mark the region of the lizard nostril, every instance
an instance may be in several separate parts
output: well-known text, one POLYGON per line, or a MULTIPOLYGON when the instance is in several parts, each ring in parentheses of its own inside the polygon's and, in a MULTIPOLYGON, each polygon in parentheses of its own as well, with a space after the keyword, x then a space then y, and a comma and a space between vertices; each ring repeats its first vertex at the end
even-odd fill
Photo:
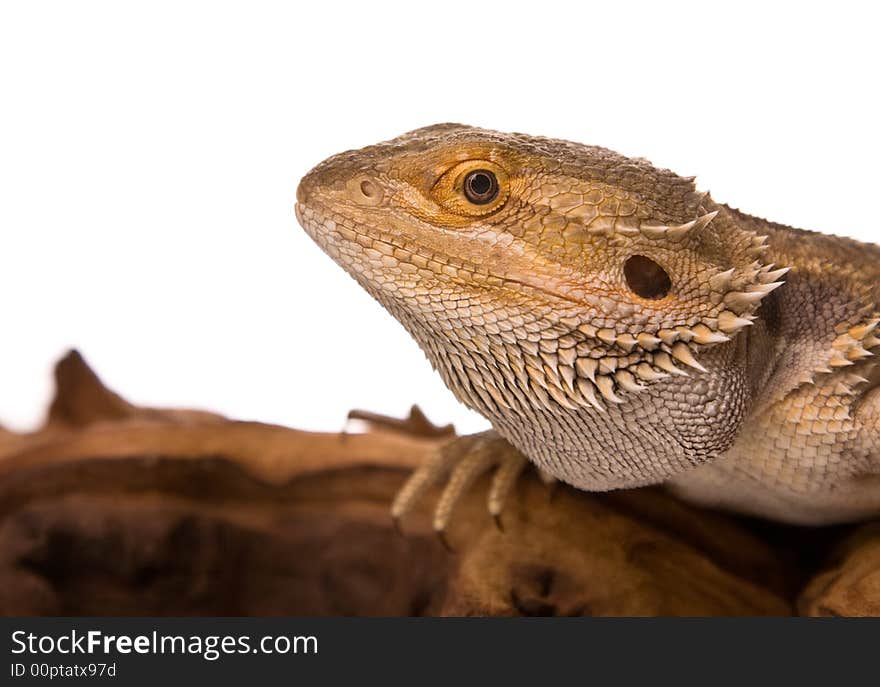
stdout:
POLYGON ((367 197, 370 198, 377 196, 379 193, 379 191, 374 183, 368 180, 363 180, 360 184, 360 189, 362 194, 367 197))
POLYGON ((369 177, 357 177, 347 184, 349 194, 354 201, 360 204, 374 206, 378 205, 382 202, 384 195, 382 187, 373 179, 369 177))

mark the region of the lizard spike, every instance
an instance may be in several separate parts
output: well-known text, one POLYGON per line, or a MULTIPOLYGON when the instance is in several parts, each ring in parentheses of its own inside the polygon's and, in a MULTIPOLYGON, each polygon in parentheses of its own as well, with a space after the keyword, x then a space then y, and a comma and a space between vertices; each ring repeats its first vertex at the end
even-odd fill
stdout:
POLYGON ((728 334, 734 334, 746 326, 750 326, 753 324, 751 320, 737 315, 730 311, 724 311, 718 315, 718 323, 719 329, 728 334))
POLYGON ((635 373, 638 378, 644 381, 651 382, 667 378, 671 375, 656 370, 647 363, 639 363, 635 368, 635 373))
POLYGON ((832 341, 831 346, 836 349, 844 351, 850 346, 852 342, 852 338, 846 333, 844 333, 839 335, 832 341))
POLYGON ((693 232, 698 232, 705 228, 717 215, 719 211, 713 211, 702 215, 695 219, 680 225, 669 227, 667 231, 667 236, 674 241, 678 241, 682 239, 693 232))
POLYGON ((462 375, 466 375, 466 372, 463 364, 462 364, 460 356, 453 354, 448 357, 449 361, 456 370, 458 372, 462 375))
POLYGON ((557 367, 559 363, 559 359, 557 354, 549 352, 542 351, 539 356, 542 361, 547 365, 553 368, 557 367))
POLYGON ((684 326, 676 326, 675 329, 679 336, 679 340, 686 342, 686 343, 691 341, 695 335, 695 332, 688 328, 684 326))
POLYGON ((873 356, 873 353, 867 350, 860 344, 856 344, 847 351, 845 355, 847 359, 855 362, 864 358, 873 356))
POLYGON ((587 336, 592 338, 596 336, 597 332, 597 328, 590 324, 582 324, 576 329, 587 336))
POLYGON ((724 293, 728 291, 731 284, 732 278, 735 272, 735 268, 731 268, 729 269, 718 273, 709 278, 709 286, 714 292, 724 293))
POLYGON ((507 356, 503 346, 495 340, 490 343, 490 352, 492 357, 496 360, 506 360, 507 356))
POLYGON ((596 387, 591 382, 584 378, 577 378, 577 384, 578 390, 588 403, 600 412, 604 413, 606 410, 604 406, 597 398, 595 392, 596 387))
POLYGON ((750 290, 739 293, 756 294, 760 294, 759 299, 770 293, 784 284, 784 281, 763 283, 759 282, 753 283, 747 287, 750 290))
POLYGON ((568 399, 563 391, 555 386, 549 386, 547 390, 550 396, 560 405, 570 410, 578 410, 577 406, 568 399))
POLYGON ((653 360, 654 365, 671 374, 682 376, 690 376, 687 372, 676 367, 672 361, 671 357, 665 352, 654 353, 653 360))
POLYGON ((471 387, 472 393, 472 398, 475 393, 482 402, 486 407, 493 408, 493 399, 491 395, 485 387, 486 386, 475 386, 475 385, 471 387))
POLYGON ((760 283, 760 268, 751 268, 747 269, 742 269, 737 271, 731 285, 731 290, 743 290, 748 286, 756 283, 760 283))
POLYGON ((692 229, 695 231, 700 231, 704 229, 710 223, 711 223, 718 214, 719 211, 716 210, 702 215, 695 220, 694 220, 692 229))
POLYGON ((623 217, 618 217, 614 223, 613 233, 626 236, 633 236, 639 234, 639 228, 631 218, 623 217))
POLYGON ((751 291, 747 292, 741 291, 734 291, 725 295, 724 299, 724 303, 735 310, 742 312, 747 311, 757 306, 767 293, 760 291, 751 291))
POLYGON ((527 367, 530 366, 536 370, 540 370, 543 366, 543 362, 538 357, 528 354, 524 354, 524 363, 527 367))
POLYGON ((778 281, 789 272, 791 268, 786 267, 770 271, 768 271, 762 275, 761 280, 766 283, 778 281))
POLYGON ((640 224, 639 228, 641 232, 645 237, 654 240, 664 239, 669 228, 665 225, 645 224, 640 224))
POLYGON ((559 369, 560 375, 565 383, 565 385, 570 391, 575 392, 575 381, 577 376, 573 367, 569 365, 561 365, 559 369))
MULTIPOLYGON (((511 363, 509 367, 505 369, 503 365, 501 367, 501 372, 504 379, 504 383, 509 387, 517 388, 518 382, 523 384, 523 374, 524 372, 521 367, 517 367, 514 361, 510 361, 511 363)), ((524 383, 527 384, 527 378, 524 383)))
POLYGON ((556 364, 552 366, 545 363, 543 370, 545 377, 549 383, 548 387, 550 386, 554 386, 559 389, 563 389, 563 382, 560 376, 559 369, 556 364))
POLYGON ((621 387, 623 389, 630 392, 637 392, 645 390, 647 387, 636 382, 635 378, 632 373, 625 370, 619 370, 615 375, 615 379, 621 387))
POLYGON ((538 387, 543 388, 547 386, 547 381, 542 373, 537 369, 531 365, 526 364, 525 368, 527 373, 532 382, 534 387, 538 387))
POLYGON ((485 389, 485 383, 481 375, 476 371, 469 368, 466 371, 466 375, 471 384, 474 388, 481 389, 485 389))
POLYGON ((558 339, 558 343, 559 349, 574 349, 578 343, 581 339, 577 337, 572 334, 565 334, 558 339))
POLYGON ((658 338, 645 332, 641 332, 636 338, 637 344, 643 349, 647 351, 652 351, 656 349, 661 342, 662 341, 658 338))
POLYGON ((600 374, 613 374, 617 369, 618 361, 616 357, 606 357, 601 358, 598 362, 599 364, 598 369, 600 374))
POLYGON ((544 386, 536 383, 530 383, 529 388, 537 399, 539 404, 548 411, 553 412, 556 410, 544 386))
POLYGON ((485 384, 485 389, 500 408, 509 410, 512 408, 494 383, 485 384))
POLYGON ((507 359, 510 363, 511 367, 515 369, 522 369, 524 364, 522 356, 521 356, 518 348, 507 347, 507 359))
POLYGON ((674 242, 678 242, 691 233, 695 231, 699 231, 706 227, 717 215, 719 211, 713 211, 702 215, 693 220, 677 225, 672 225, 643 223, 639 225, 639 230, 645 236, 650 239, 667 239, 674 242))
POLYGON ((666 329, 662 329, 656 334, 666 346, 670 346, 678 340, 679 334, 677 331, 666 329))
POLYGON ((696 343, 706 345, 710 344, 723 343, 729 341, 730 337, 722 333, 710 330, 705 324, 698 324, 692 329, 693 339, 696 343))
POLYGON ((845 396, 847 395, 852 396, 856 394, 856 392, 851 384, 846 380, 842 380, 835 385, 834 391, 835 395, 841 396, 845 396))
POLYGON ((753 290, 761 293, 765 295, 770 293, 780 287, 786 283, 783 281, 771 281, 773 282, 764 283, 754 286, 753 290))
POLYGON ((523 338, 520 342, 520 346, 529 354, 535 356, 539 355, 539 347, 537 343, 523 338))
POLYGON ((752 235, 748 250, 752 257, 758 257, 766 251, 769 247, 767 235, 752 235))
POLYGON ((566 366, 574 366, 576 362, 577 358, 577 352, 575 348, 567 348, 565 349, 560 349, 558 352, 558 357, 561 363, 566 366))
POLYGON ((612 329, 601 329, 597 331, 596 336, 603 342, 609 345, 614 345, 616 342, 616 336, 612 329))
POLYGON ((598 363, 595 359, 589 358, 578 358, 575 365, 577 372, 580 377, 588 379, 592 382, 595 382, 595 375, 598 367, 598 363))
POLYGON ((863 341, 863 346, 868 349, 874 348, 875 347, 880 346, 880 338, 873 336, 868 336, 863 341))
POLYGON ((875 330, 880 322, 880 319, 874 319, 866 323, 851 328, 847 331, 853 339, 860 340, 864 339, 875 330))
POLYGON ((693 355, 688 345, 682 342, 678 342, 671 348, 671 355, 681 362, 689 366, 702 372, 707 372, 706 368, 699 363, 693 355))
POLYGON ((624 334, 617 337, 616 341, 617 345, 623 348, 628 352, 631 352, 637 344, 637 339, 628 333, 624 333, 624 334))
POLYGON ((678 242, 684 238, 695 228, 697 220, 692 220, 682 224, 667 227, 666 232, 666 238, 674 242, 678 242))
POLYGON ((619 398, 614 392, 614 382, 610 376, 601 375, 597 378, 596 385, 597 387, 604 398, 614 403, 619 404, 623 403, 623 399, 619 398))
POLYGON ((847 359, 841 352, 836 350, 828 361, 828 365, 833 368, 846 367, 854 364, 852 360, 847 359))
POLYGON ((509 330, 501 330, 500 337, 505 344, 513 345, 517 343, 518 340, 516 335, 513 331, 509 330))

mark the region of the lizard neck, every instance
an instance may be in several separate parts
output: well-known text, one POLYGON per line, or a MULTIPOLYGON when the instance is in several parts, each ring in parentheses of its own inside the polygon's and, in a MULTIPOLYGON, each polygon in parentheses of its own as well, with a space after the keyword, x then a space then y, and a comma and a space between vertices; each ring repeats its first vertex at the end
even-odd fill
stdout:
POLYGON ((754 395, 753 412, 761 412, 803 384, 813 383, 818 375, 832 373, 850 366, 842 360, 840 345, 849 329, 877 315, 880 298, 880 248, 847 239, 822 235, 765 221, 733 211, 744 228, 768 235, 768 260, 778 265, 790 267, 784 286, 764 299, 758 311, 754 326, 743 332, 748 337, 747 376, 754 395))

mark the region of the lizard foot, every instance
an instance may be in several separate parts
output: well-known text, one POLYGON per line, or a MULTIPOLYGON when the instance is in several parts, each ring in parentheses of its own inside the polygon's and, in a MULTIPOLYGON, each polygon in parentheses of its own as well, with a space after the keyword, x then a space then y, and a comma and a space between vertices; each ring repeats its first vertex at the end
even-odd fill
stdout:
POLYGON ((500 517, 506 498, 528 461, 522 454, 491 430, 486 432, 456 438, 440 447, 437 452, 413 473, 398 493, 392 505, 391 513, 397 529, 402 518, 409 513, 428 488, 446 478, 447 482, 434 511, 433 526, 445 547, 450 548, 445 537, 446 529, 456 505, 473 482, 492 468, 496 468, 488 494, 487 504, 489 513, 501 529, 500 517))

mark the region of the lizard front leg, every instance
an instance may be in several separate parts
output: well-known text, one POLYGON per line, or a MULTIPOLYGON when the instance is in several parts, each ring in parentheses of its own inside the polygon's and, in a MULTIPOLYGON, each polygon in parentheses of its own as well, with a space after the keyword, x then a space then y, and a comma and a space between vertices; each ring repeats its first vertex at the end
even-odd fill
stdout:
POLYGON ((670 485, 675 493, 687 500, 708 506, 742 512, 800 525, 826 525, 880 516, 880 366, 863 363, 832 374, 822 373, 811 383, 802 385, 751 420, 734 446, 717 460, 677 476, 670 485))
POLYGON ((473 482, 491 469, 496 468, 488 493, 487 504, 489 513, 500 527, 500 517, 508 494, 528 462, 526 457, 493 430, 456 438, 442 445, 433 456, 414 472, 401 489, 392 505, 391 514, 398 527, 402 518, 410 512, 429 487, 447 478, 447 482, 434 511, 433 528, 446 546, 445 533, 456 505, 473 482))

